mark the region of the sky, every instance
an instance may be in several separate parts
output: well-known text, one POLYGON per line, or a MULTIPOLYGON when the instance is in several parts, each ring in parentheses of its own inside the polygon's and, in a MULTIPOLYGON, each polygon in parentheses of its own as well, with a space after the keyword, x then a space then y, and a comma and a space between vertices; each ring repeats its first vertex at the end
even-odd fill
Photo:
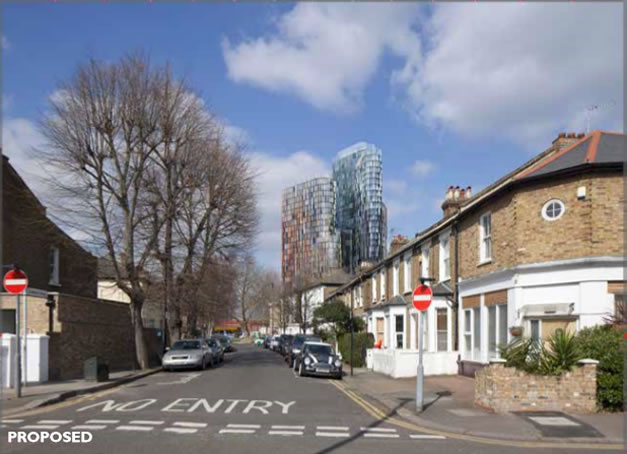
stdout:
POLYGON ((317 176, 328 175, 336 152, 360 140, 375 144, 383 153, 383 186, 390 233, 413 236, 441 218, 441 203, 448 185, 471 186, 478 191, 547 148, 560 131, 584 132, 589 128, 623 131, 623 50, 622 3, 425 3, 269 3, 140 2, 125 4, 113 2, 59 3, 2 4, 2 146, 12 163, 45 204, 46 192, 31 150, 47 146, 37 128, 51 95, 89 56, 111 62, 132 51, 146 50, 154 63, 168 63, 198 91, 212 111, 222 119, 230 136, 244 143, 258 178, 261 225, 254 252, 259 262, 278 270, 280 263, 280 195, 283 188, 317 176))

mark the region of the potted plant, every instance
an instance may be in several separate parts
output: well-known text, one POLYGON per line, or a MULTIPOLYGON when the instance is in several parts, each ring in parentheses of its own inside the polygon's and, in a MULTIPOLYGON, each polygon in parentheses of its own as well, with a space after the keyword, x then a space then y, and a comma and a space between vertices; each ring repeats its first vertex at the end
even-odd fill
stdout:
POLYGON ((522 336, 523 331, 523 327, 521 326, 513 326, 509 328, 510 334, 514 337, 518 337, 522 336))

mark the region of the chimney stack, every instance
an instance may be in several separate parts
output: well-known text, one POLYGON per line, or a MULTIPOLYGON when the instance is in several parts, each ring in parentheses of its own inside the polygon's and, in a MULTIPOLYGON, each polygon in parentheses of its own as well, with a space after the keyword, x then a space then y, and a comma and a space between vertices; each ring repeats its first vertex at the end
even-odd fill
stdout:
POLYGON ((398 250, 403 246, 409 242, 408 237, 399 234, 394 237, 391 242, 389 251, 389 255, 393 254, 394 252, 398 250))
POLYGON ((454 214, 459 210, 459 206, 466 200, 470 198, 472 193, 470 185, 466 189, 460 188, 460 186, 449 186, 446 193, 444 202, 442 204, 444 219, 454 214))
POLYGON ((573 132, 566 133, 564 132, 560 132, 557 137, 557 138, 553 140, 552 144, 552 148, 558 151, 567 147, 571 145, 577 141, 582 139, 586 135, 583 133, 579 133, 577 134, 573 132))

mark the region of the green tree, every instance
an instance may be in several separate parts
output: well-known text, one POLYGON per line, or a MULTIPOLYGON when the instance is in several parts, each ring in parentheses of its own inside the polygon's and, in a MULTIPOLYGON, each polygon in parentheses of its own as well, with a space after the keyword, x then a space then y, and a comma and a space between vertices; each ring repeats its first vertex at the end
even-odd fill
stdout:
MULTIPOLYGON (((350 308, 345 305, 341 300, 332 300, 321 305, 314 310, 314 323, 317 328, 326 324, 334 339, 338 339, 340 335, 351 331, 351 317, 350 308)), ((358 318, 353 318, 353 330, 356 332, 363 331, 364 327, 364 323, 362 319, 358 318)))

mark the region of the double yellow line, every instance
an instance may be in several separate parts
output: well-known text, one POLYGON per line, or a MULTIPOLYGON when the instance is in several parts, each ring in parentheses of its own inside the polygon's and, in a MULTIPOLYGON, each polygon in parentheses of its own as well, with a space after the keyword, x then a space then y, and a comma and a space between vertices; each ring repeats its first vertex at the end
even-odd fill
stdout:
POLYGON ((447 438, 493 445, 526 448, 574 449, 603 450, 623 450, 625 445, 619 444, 595 443, 573 443, 571 442, 561 443, 509 440, 505 440, 476 436, 444 431, 421 426, 387 415, 383 410, 379 409, 342 383, 335 381, 330 381, 333 385, 373 417, 399 427, 414 431, 419 431, 427 434, 443 436, 447 438))

